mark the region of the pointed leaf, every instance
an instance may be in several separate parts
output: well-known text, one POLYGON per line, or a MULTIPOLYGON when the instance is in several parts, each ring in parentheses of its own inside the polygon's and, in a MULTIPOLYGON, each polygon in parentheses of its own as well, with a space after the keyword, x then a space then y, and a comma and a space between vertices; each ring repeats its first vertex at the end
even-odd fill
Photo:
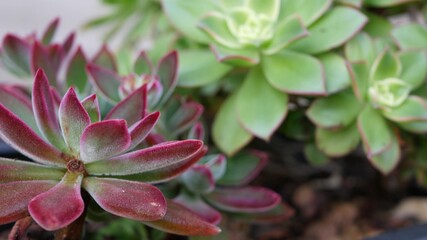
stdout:
POLYGON ((254 68, 249 73, 243 84, 238 91, 237 98, 236 109, 239 121, 243 127, 256 136, 266 140, 268 140, 281 124, 285 117, 287 112, 288 98, 287 94, 285 94, 272 87, 268 82, 263 73, 261 68, 254 68), (265 102, 269 102, 269 107, 265 107, 265 102), (263 102, 258 100, 263 99, 263 102))
POLYGON ((349 72, 352 84, 353 91, 356 96, 358 100, 362 101, 367 100, 368 96, 368 88, 370 83, 369 80, 369 67, 367 63, 363 62, 361 63, 347 63, 347 68, 349 72))
POLYGON ((268 156, 265 153, 257 151, 245 151, 247 152, 242 152, 231 158, 227 160, 227 166, 226 171, 222 177, 216 182, 221 185, 232 186, 242 186, 247 184, 255 178, 266 165, 268 156))
POLYGON ((75 33, 73 32, 71 33, 70 33, 64 41, 62 45, 63 51, 65 55, 69 55, 68 54, 70 51, 73 45, 75 38, 75 33))
POLYGON ((396 54, 392 53, 391 50, 387 49, 381 53, 376 59, 374 62, 370 72, 370 79, 373 81, 378 81, 383 80, 389 78, 399 78, 402 68, 401 62, 399 60, 396 54))
POLYGON ((423 134, 427 133, 427 121, 423 120, 422 121, 418 121, 402 122, 398 122, 399 127, 409 132, 411 132, 417 134, 423 134))
POLYGON ((212 193, 205 195, 205 199, 214 207, 224 211, 235 212, 261 212, 269 210, 273 208, 280 203, 281 199, 280 195, 268 189, 260 187, 242 187, 240 188, 219 188, 215 189, 212 193))
POLYGON ((57 17, 49 24, 47 28, 43 34, 41 42, 45 45, 46 45, 50 44, 57 30, 59 23, 60 19, 57 17))
POLYGON ((325 13, 328 10, 332 3, 332 0, 282 0, 280 16, 284 18, 289 17, 293 15, 299 15, 302 19, 305 26, 309 26, 325 13))
POLYGON ((187 138, 190 139, 192 139, 205 140, 206 134, 205 128, 204 127, 202 123, 198 122, 189 130, 189 132, 187 138))
POLYGON ((162 168, 173 165, 191 158, 203 148, 203 142, 196 140, 185 140, 181 141, 170 142, 164 143, 140 150, 128 153, 106 160, 91 163, 86 165, 86 169, 90 175, 126 175, 145 172, 162 168))
POLYGON ((197 196, 192 196, 188 194, 184 193, 180 193, 177 197, 173 199, 173 201, 189 209, 193 212, 199 217, 205 221, 212 224, 218 224, 221 220, 221 213, 216 210, 203 201, 203 199, 202 199, 197 196))
POLYGON ((425 67, 427 64, 427 56, 425 51, 404 51, 399 53, 398 57, 402 65, 402 71, 400 77, 400 79, 411 85, 413 90, 419 87, 424 83, 427 73, 427 68, 425 67))
POLYGON ((28 215, 27 206, 31 199, 40 194, 47 191, 57 183, 54 181, 19 181, 17 182, 13 182, 0 184, 2 191, 0 191, 0 197, 3 201, 0 201, 0 224, 4 224, 16 221, 28 215))
POLYGON ((1 58, 4 65, 8 70, 20 76, 30 76, 31 72, 30 63, 30 46, 28 43, 14 35, 9 34, 4 37, 2 44, 1 58))
POLYGON ((320 95, 324 95, 326 92, 326 86, 322 64, 316 59, 308 55, 287 51, 283 51, 274 55, 264 57, 262 63, 263 70, 266 77, 270 84, 279 90, 287 92, 291 94, 320 95))
POLYGON ((84 129, 81 137, 80 146, 81 159, 86 163, 95 161, 100 160, 104 160, 117 155, 127 150, 131 143, 131 138, 128 132, 127 126, 125 120, 106 120, 99 122, 93 123, 84 129))
POLYGON ((82 106, 84 107, 89 116, 92 123, 100 121, 100 110, 97 96, 95 95, 97 94, 92 94, 81 101, 82 106))
POLYGON ((208 193, 213 191, 215 187, 215 181, 212 173, 208 167, 201 165, 196 165, 198 166, 194 166, 188 170, 181 176, 181 180, 188 190, 189 190, 193 193, 199 194, 203 194, 208 193))
POLYGON ((366 151, 369 159, 373 156, 377 155, 389 148, 392 141, 393 135, 387 123, 377 110, 374 109, 370 106, 366 106, 359 115, 357 124, 366 151))
POLYGON ((234 49, 229 48, 217 45, 212 45, 211 48, 216 57, 217 61, 228 64, 233 66, 244 67, 251 67, 258 64, 260 62, 260 58, 258 50, 254 48, 234 49))
POLYGON ((351 92, 346 91, 324 98, 320 98, 314 101, 307 111, 306 114, 309 119, 319 127, 323 128, 334 129, 341 128, 347 126, 352 122, 353 122, 361 110, 362 109, 362 105, 355 97, 351 92))
POLYGON ((427 102, 423 99, 419 97, 415 96, 409 96, 400 106, 388 109, 384 109, 383 112, 384 116, 393 121, 398 122, 402 122, 423 121, 427 121, 427 102))
POLYGON ((116 103, 120 101, 119 91, 120 84, 120 80, 119 76, 111 70, 91 64, 87 65, 87 70, 92 77, 93 83, 103 96, 107 98, 110 102, 116 103))
POLYGON ((345 57, 351 62, 364 62, 370 65, 374 60, 376 56, 376 52, 373 40, 372 41, 371 37, 367 34, 363 32, 358 34, 349 41, 345 46, 345 57))
POLYGON ((348 72, 346 64, 344 60, 340 55, 333 53, 328 53, 317 56, 322 63, 324 67, 326 78, 326 87, 328 94, 336 93, 350 86, 351 82, 350 76, 348 72))
POLYGON ((166 118, 167 125, 171 133, 176 135, 181 133, 189 128, 194 125, 196 121, 198 121, 202 114, 204 109, 202 105, 196 102, 188 101, 180 104, 178 109, 171 116, 166 118))
POLYGON ((227 160, 223 154, 212 154, 202 158, 199 163, 200 164, 209 168, 210 172, 211 171, 215 181, 221 178, 225 173, 227 166, 227 160))
POLYGON ((316 128, 316 144, 320 150, 330 157, 340 157, 345 155, 349 153, 357 147, 360 141, 360 136, 355 122, 341 129, 334 130, 330 130, 321 128, 316 128))
POLYGON ((108 69, 114 72, 117 72, 117 68, 115 60, 113 55, 107 47, 107 46, 104 45, 98 52, 94 58, 91 62, 96 65, 106 69, 108 69))
POLYGON ((377 155, 370 157, 369 158, 369 159, 373 166, 383 173, 385 175, 389 173, 396 167, 399 162, 400 158, 400 148, 398 142, 398 140, 394 134, 392 134, 391 141, 391 143, 384 151, 377 155))
POLYGON ((168 206, 166 215, 160 220, 156 221, 144 222, 148 226, 167 232, 180 235, 189 236, 202 236, 213 235, 218 234, 221 230, 216 226, 202 220, 196 215, 186 208, 177 203, 175 203, 172 201, 168 201, 167 204, 168 206))
POLYGON ((85 109, 80 102, 73 88, 70 88, 67 92, 63 98, 59 107, 58 116, 63 135, 66 142, 69 148, 71 153, 78 158, 80 155, 80 139, 82 135, 83 131, 91 122, 90 118, 88 114, 85 109))
POLYGON ((315 54, 321 53, 339 46, 355 35, 359 31, 363 28, 367 21, 366 17, 358 11, 348 7, 336 7, 329 11, 316 22, 308 28, 310 35, 302 39, 291 44, 289 48, 306 53, 315 54))
POLYGON ((0 158, 0 183, 4 183, 16 181, 44 180, 56 180, 60 181, 64 174, 63 169, 53 168, 55 167, 49 166, 49 167, 28 162, 13 160, 12 159, 0 158))
POLYGON ((104 119, 123 119, 127 121, 127 124, 132 125, 143 118, 145 116, 147 105, 147 85, 143 85, 128 96, 124 99, 115 105, 105 117, 104 119))
POLYGON ((4 141, 23 154, 33 160, 42 163, 49 165, 56 165, 63 166, 66 161, 66 156, 55 148, 46 142, 40 137, 27 125, 14 114, 9 111, 0 103, 0 136, 4 141))
POLYGON ((84 203, 80 192, 83 175, 76 175, 71 173, 67 173, 62 180, 62 181, 49 190, 38 195, 29 202, 28 209, 30 214, 36 223, 46 230, 51 231, 57 230, 67 226, 77 219, 84 211, 84 203))
POLYGON ((129 129, 129 133, 131 137, 131 145, 128 149, 132 149, 134 148, 142 142, 148 135, 150 133, 157 123, 160 117, 160 112, 155 112, 148 115, 136 123, 130 128, 129 129))
POLYGON ((67 69, 66 76, 66 82, 67 87, 75 87, 78 91, 80 93, 85 93, 86 90, 88 90, 88 77, 86 71, 86 67, 87 61, 83 51, 81 47, 79 47, 76 51, 74 55, 71 59, 67 69))
POLYGON ((221 63, 216 60, 214 55, 208 50, 181 50, 179 56, 179 74, 178 85, 184 87, 197 87, 206 85, 217 81, 223 77, 227 72, 231 70, 231 66, 221 63), (198 61, 194 61, 195 58, 198 61))
POLYGON ((252 138, 252 135, 247 132, 239 123, 236 111, 237 94, 229 96, 227 100, 223 103, 218 112, 214 120, 212 132, 212 137, 218 148, 228 155, 232 155, 247 144, 252 138))
POLYGON ((161 219, 165 215, 167 210, 166 201, 162 193, 154 186, 145 183, 114 179, 88 177, 83 180, 83 186, 97 203, 100 207, 109 212, 122 217, 140 221, 152 221, 161 219))
POLYGON ((233 213, 231 217, 236 218, 252 223, 264 224, 267 223, 269 224, 274 223, 282 223, 287 220, 288 220, 295 215, 295 210, 291 208, 288 204, 282 203, 281 203, 272 209, 264 212, 256 213, 233 213))
POLYGON ((265 52, 268 54, 273 54, 279 51, 293 42, 310 34, 309 33, 302 22, 301 18, 297 15, 282 19, 277 25, 275 29, 275 33, 268 48, 265 52))
POLYGON ((409 49, 427 49, 427 30, 422 25, 418 24, 407 24, 409 25, 404 25, 396 28, 392 31, 392 35, 393 37, 396 41, 400 49, 406 50, 409 49))
POLYGON ((138 56, 134 64, 134 72, 139 75, 146 74, 148 75, 153 73, 154 69, 154 67, 152 63, 148 57, 145 51, 142 51, 138 56))
POLYGON ((60 64, 61 64, 63 51, 61 46, 57 44, 46 46, 44 46, 40 43, 36 41, 33 45, 31 53, 31 64, 32 72, 37 75, 38 69, 43 69, 46 75, 50 85, 58 87, 57 75, 58 75, 60 64))
POLYGON ((0 86, 0 103, 12 112, 28 125, 35 132, 40 133, 36 123, 32 109, 31 100, 26 96, 14 90, 13 88, 4 86, 0 86))
POLYGON ((238 49, 242 47, 241 45, 233 34, 229 29, 226 16, 218 12, 211 12, 201 20, 198 26, 200 28, 208 34, 213 40, 213 41, 222 45, 229 48, 236 48, 238 49))
POLYGON ((164 90, 165 90, 161 99, 160 100, 160 104, 165 102, 171 96, 174 91, 177 84, 178 64, 178 55, 177 51, 172 51, 167 54, 161 58, 158 64, 157 70, 156 70, 158 77, 159 75, 160 82, 164 90))

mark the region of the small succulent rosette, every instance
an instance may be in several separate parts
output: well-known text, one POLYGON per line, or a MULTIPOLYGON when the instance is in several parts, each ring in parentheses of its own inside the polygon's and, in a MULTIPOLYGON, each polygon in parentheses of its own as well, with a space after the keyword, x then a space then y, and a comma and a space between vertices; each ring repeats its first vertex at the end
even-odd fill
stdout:
POLYGON ((161 191, 151 184, 167 181, 179 175, 200 159, 206 150, 201 140, 188 140, 167 142, 147 148, 132 150, 142 142, 154 127, 159 119, 159 112, 146 113, 147 86, 143 85, 119 102, 101 119, 98 103, 96 95, 92 95, 80 101, 74 89, 70 88, 62 99, 55 96, 44 72, 40 69, 36 74, 31 99, 14 87, 0 86, 0 138, 36 163, 1 158, 0 163, 1 189, 0 224, 16 221, 28 215, 43 228, 50 231, 58 230, 68 226, 85 213, 85 192, 104 210, 115 215, 139 221, 168 232, 185 235, 208 235, 218 233, 218 228, 200 219, 183 207, 173 202, 167 202, 161 191))
POLYGON ((400 157, 399 136, 398 129, 418 134, 427 133, 427 104, 426 100, 412 93, 425 83, 427 58, 424 51, 405 50, 395 53, 392 46, 373 41, 367 34, 361 33, 354 38, 346 45, 345 52, 348 61, 348 67, 352 80, 352 90, 347 90, 315 101, 307 111, 307 115, 317 127, 316 132, 316 141, 318 148, 330 156, 342 156, 356 148, 361 140, 367 156, 375 167, 384 173, 389 173, 398 164, 400 157))

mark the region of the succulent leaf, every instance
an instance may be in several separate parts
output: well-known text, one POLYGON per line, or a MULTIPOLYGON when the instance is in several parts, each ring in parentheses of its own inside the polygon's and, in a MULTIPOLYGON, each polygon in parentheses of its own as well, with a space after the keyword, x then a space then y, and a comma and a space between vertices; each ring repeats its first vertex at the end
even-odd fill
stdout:
POLYGON ((350 76, 345 62, 343 58, 339 55, 334 53, 326 53, 319 56, 318 57, 322 63, 325 71, 326 81, 326 87, 328 94, 336 93, 350 86, 351 82, 350 76))
POLYGON ((229 28, 226 16, 222 14, 217 12, 213 12, 208 15, 202 19, 198 26, 204 31, 216 42, 224 46, 232 49, 237 48, 237 49, 241 48, 241 45, 236 38, 229 28))
POLYGON ((282 0, 280 12, 280 17, 281 15, 284 19, 293 15, 297 15, 301 17, 305 26, 309 26, 324 14, 330 7, 333 1, 331 0, 282 0))
POLYGON ((91 64, 87 64, 87 70, 92 77, 93 83, 103 96, 108 100, 114 103, 116 103, 120 101, 119 91, 118 90, 120 86, 120 79, 118 75, 114 72, 109 69, 98 66, 91 64))
POLYGON ((0 183, 3 183, 19 181, 45 180, 55 180, 60 181, 64 174, 64 169, 55 168, 50 166, 45 166, 28 162, 21 161, 3 158, 0 158, 0 183))
POLYGON ((340 157, 345 155, 349 153, 357 147, 360 142, 360 136, 355 122, 343 128, 332 130, 321 128, 317 128, 315 133, 316 137, 316 144, 320 150, 329 156, 334 157, 340 157))
POLYGON ((148 75, 153 73, 154 69, 153 63, 151 61, 148 57, 145 51, 142 51, 138 56, 134 64, 134 72, 139 75, 145 74, 149 74, 148 75))
POLYGON ((49 24, 46 30, 44 31, 41 42, 42 44, 46 45, 50 44, 56 32, 59 25, 60 20, 58 17, 49 23, 49 24))
POLYGON ((154 127, 158 121, 160 117, 160 112, 155 112, 150 114, 149 114, 139 121, 137 122, 129 128, 129 133, 131 137, 131 145, 128 149, 133 149, 145 139, 154 127))
POLYGON ((404 25, 396 28, 392 31, 392 35, 396 41, 399 47, 404 50, 411 49, 427 49, 427 30, 422 25, 418 24, 407 24, 409 25, 404 25))
POLYGON ((396 54, 394 54, 391 50, 387 49, 385 49, 376 59, 374 62, 370 72, 370 76, 369 76, 371 81, 380 81, 389 78, 398 78, 400 75, 402 70, 402 66, 396 54))
POLYGON ((25 41, 14 35, 9 34, 4 37, 2 44, 2 50, 0 56, 5 67, 12 72, 20 76, 31 76, 30 59, 30 51, 31 53, 30 45, 25 41))
POLYGON ((219 62, 226 63, 234 66, 245 67, 251 67, 259 63, 260 61, 260 57, 259 53, 256 48, 248 47, 249 48, 239 49, 235 49, 224 47, 217 45, 213 45, 211 48, 216 58, 219 62))
POLYGON ((117 67, 114 56, 113 55, 107 47, 107 46, 104 45, 98 52, 94 58, 91 62, 96 65, 106 69, 108 69, 114 72, 117 72, 117 67))
POLYGON ((66 75, 66 79, 67 87, 75 87, 81 95, 85 93, 85 91, 89 90, 88 81, 88 77, 86 72, 86 68, 87 60, 85 55, 81 47, 79 47, 76 51, 71 59, 67 69, 66 75))
POLYGON ((178 203, 194 212, 196 214, 202 219, 207 222, 215 225, 219 223, 221 220, 221 213, 216 210, 203 201, 204 200, 196 196, 191 196, 188 194, 184 193, 180 193, 177 197, 172 200, 177 203, 178 203))
POLYGON ((212 173, 208 167, 206 166, 200 165, 196 165, 198 166, 194 166, 188 170, 181 176, 181 180, 187 188, 188 189, 192 192, 198 194, 203 194, 208 193, 213 191, 215 187, 215 181, 212 173))
POLYGON ((92 123, 100 121, 101 116, 100 111, 99 103, 96 94, 92 94, 81 101, 81 103, 84 108, 88 114, 92 123))
POLYGON ((178 76, 178 51, 171 51, 160 59, 156 70, 158 77, 159 75, 160 82, 164 90, 164 91, 159 104, 163 104, 172 94, 177 84, 178 76))
POLYGON ((424 82, 427 75, 427 68, 425 67, 427 64, 427 56, 425 51, 403 51, 398 54, 398 56, 402 66, 402 70, 401 74, 399 78, 400 79, 411 85, 411 89, 415 89, 421 86, 424 82))
POLYGON ((62 47, 58 44, 54 44, 46 46, 44 46, 37 41, 32 45, 31 58, 31 65, 32 73, 37 75, 38 69, 43 69, 49 81, 50 85, 58 87, 58 83, 57 79, 60 65, 62 61, 63 57, 63 51, 62 47))

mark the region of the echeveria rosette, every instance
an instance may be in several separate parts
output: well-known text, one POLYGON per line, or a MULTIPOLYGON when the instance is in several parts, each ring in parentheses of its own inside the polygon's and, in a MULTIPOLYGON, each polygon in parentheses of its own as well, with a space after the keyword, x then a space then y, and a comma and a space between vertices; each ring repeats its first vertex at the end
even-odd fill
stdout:
POLYGON ((239 219, 251 220, 253 222, 271 222, 282 221, 288 218, 292 214, 292 210, 286 205, 281 202, 281 197, 276 193, 268 189, 261 187, 247 186, 259 173, 266 164, 267 158, 264 153, 257 151, 248 151, 238 154, 228 161, 222 154, 215 154, 206 156, 195 165, 185 172, 179 179, 181 183, 181 189, 174 201, 190 208, 198 215, 207 221, 213 224, 219 224, 221 219, 221 213, 223 213, 239 219))
POLYGON ((352 79, 353 91, 348 90, 325 98, 316 100, 308 110, 307 115, 316 124, 316 143, 320 150, 333 157, 343 156, 358 146, 361 139, 367 156, 375 167, 385 174, 393 170, 399 161, 400 155, 400 150, 397 130, 394 126, 413 133, 427 133, 427 102, 423 99, 410 93, 422 85, 427 74, 425 67, 427 60, 425 53, 421 51, 406 50, 396 53, 388 47, 378 48, 367 34, 362 33, 351 40, 346 46, 345 50, 348 61, 347 65, 352 79))
POLYGON ((0 138, 37 163, 6 159, 0 159, 1 192, 0 219, 1 224, 12 222, 29 215, 44 229, 54 231, 68 226, 83 214, 85 206, 81 191, 86 191, 102 209, 115 215, 143 222, 148 222, 152 226, 175 233, 185 235, 214 234, 218 232, 218 228, 195 218, 190 221, 179 218, 178 213, 189 218, 193 217, 189 211, 173 204, 169 207, 161 191, 149 183, 166 181, 177 176, 201 158, 205 151, 202 140, 188 140, 168 142, 139 150, 132 151, 150 132, 158 121, 159 113, 146 114, 144 109, 135 112, 135 108, 146 108, 146 86, 141 87, 117 104, 102 121, 95 94, 81 101, 77 97, 74 89, 70 88, 58 104, 53 98, 50 86, 43 71, 39 70, 36 74, 31 101, 12 89, 1 90, 0 115, 0 138), (146 177, 145 182, 137 179, 146 177), (126 113, 123 109, 133 109, 126 113), (196 225, 190 227, 189 222, 196 225), (169 228, 176 225, 177 229, 169 228), (138 101, 133 99, 138 96, 138 101), (25 118, 20 117, 25 113, 25 118))

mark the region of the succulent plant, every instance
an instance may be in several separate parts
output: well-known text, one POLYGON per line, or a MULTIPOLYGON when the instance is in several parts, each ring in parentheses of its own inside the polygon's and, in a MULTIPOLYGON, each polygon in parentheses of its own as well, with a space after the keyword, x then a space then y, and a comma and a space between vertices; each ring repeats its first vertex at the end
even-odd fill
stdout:
POLYGON ((80 101, 74 89, 70 88, 61 100, 52 95, 51 87, 43 70, 38 70, 35 77, 31 100, 16 88, 0 86, 0 137, 6 142, 36 163, 0 158, 0 166, 2 203, 0 207, 0 224, 16 221, 28 215, 44 229, 54 231, 67 227, 84 214, 86 206, 85 201, 89 201, 89 196, 104 210, 118 216, 133 219, 162 230, 185 235, 208 235, 218 233, 218 228, 201 220, 184 207, 172 202, 167 202, 161 191, 151 184, 170 180, 184 171, 203 156, 206 150, 201 140, 188 140, 167 142, 147 148, 132 150, 143 141, 157 123, 159 116, 158 112, 148 114, 146 110, 147 84, 139 87, 116 105, 111 110, 101 121, 100 113, 96 95, 91 95, 80 101))
POLYGON ((427 57, 424 51, 403 50, 397 53, 389 46, 380 45, 375 46, 374 42, 366 33, 361 33, 350 41, 346 46, 345 50, 348 61, 348 67, 352 80, 353 91, 344 91, 315 101, 307 111, 307 116, 317 125, 316 136, 317 146, 329 156, 341 156, 347 154, 356 147, 361 139, 367 156, 375 167, 384 173, 389 173, 398 164, 400 157, 399 136, 397 127, 403 130, 418 134, 427 132, 427 102, 422 98, 411 93, 422 85, 427 74, 425 66, 427 62, 427 57))

